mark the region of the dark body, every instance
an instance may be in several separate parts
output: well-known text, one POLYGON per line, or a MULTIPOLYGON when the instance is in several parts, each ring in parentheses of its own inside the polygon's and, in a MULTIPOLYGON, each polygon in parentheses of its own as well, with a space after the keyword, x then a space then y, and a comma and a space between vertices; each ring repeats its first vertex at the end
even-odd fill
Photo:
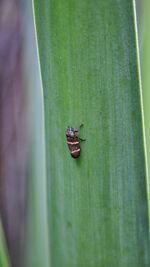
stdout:
POLYGON ((80 155, 80 144, 79 139, 77 135, 77 132, 79 131, 75 130, 73 129, 75 128, 69 128, 68 126, 66 133, 67 142, 68 146, 71 156, 75 159, 79 157, 80 155))
POLYGON ((73 138, 69 137, 67 138, 67 142, 70 152, 71 156, 74 158, 78 158, 80 155, 80 144, 78 138, 79 137, 75 137, 73 138))

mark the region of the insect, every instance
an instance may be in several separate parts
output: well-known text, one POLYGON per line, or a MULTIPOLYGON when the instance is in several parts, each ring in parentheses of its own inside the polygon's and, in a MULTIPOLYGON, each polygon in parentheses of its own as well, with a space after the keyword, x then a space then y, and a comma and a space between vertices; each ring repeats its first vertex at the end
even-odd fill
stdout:
MULTIPOLYGON (((80 155, 80 141, 85 141, 85 139, 83 139, 79 138, 77 134, 78 132, 79 131, 71 127, 68 127, 66 131, 66 134, 67 142, 70 152, 71 156, 75 159, 79 157, 80 155)), ((82 124, 81 123, 80 128, 84 125, 82 124)))

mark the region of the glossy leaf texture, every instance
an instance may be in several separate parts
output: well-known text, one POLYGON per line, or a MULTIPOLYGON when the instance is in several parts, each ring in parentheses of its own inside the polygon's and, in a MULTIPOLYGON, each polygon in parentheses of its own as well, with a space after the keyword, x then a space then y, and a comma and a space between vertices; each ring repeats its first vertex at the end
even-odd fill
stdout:
POLYGON ((32 2, 28 0, 24 3, 26 14, 25 18, 26 39, 25 37, 24 50, 25 51, 24 58, 24 71, 26 79, 26 83, 28 91, 27 94, 27 108, 28 112, 27 116, 28 120, 28 159, 27 182, 27 207, 26 232, 25 249, 24 258, 22 262, 24 267, 50 267, 49 262, 49 243, 48 228, 47 195, 47 182, 46 178, 45 155, 44 125, 43 110, 42 101, 43 101, 40 75, 39 68, 36 45, 32 7, 32 2))
POLYGON ((45 137, 44 142, 46 149, 46 166, 48 217, 49 243, 50 262, 52 267, 102 267, 144 267, 150 265, 149 244, 149 234, 146 173, 144 150, 140 87, 139 78, 136 43, 134 9, 132 1, 120 0, 95 1, 85 0, 54 0, 34 0, 33 5, 41 77, 42 81, 44 129, 45 137), (78 134, 82 138, 86 138, 86 142, 81 142, 81 156, 75 160, 71 157, 66 143, 65 132, 68 126, 78 128, 81 123, 85 124, 78 134))

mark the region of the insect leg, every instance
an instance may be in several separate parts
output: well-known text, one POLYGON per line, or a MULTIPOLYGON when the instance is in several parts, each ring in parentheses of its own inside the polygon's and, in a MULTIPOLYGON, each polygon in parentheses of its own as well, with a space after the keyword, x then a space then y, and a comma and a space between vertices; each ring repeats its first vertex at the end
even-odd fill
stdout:
POLYGON ((79 129, 83 127, 84 126, 83 122, 79 127, 79 129))
MULTIPOLYGON (((81 141, 86 141, 86 139, 83 139, 79 137, 77 138, 81 141)), ((79 131, 84 125, 83 122, 79 127, 79 131)), ((78 132, 78 131, 77 130, 77 132, 78 132)))
POLYGON ((83 123, 79 126, 79 130, 75 129, 74 132, 79 132, 80 128, 81 128, 85 125, 83 123))
POLYGON ((86 141, 86 139, 83 139, 78 137, 79 140, 82 141, 86 141))

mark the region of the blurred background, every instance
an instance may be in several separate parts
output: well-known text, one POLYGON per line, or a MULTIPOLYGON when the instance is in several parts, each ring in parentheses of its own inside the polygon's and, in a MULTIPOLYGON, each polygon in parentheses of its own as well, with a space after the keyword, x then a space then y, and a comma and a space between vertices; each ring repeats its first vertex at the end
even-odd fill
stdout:
POLYGON ((23 4, 20 0, 4 0, 0 2, 0 130, 0 209, 2 222, 12 266, 17 267, 21 266, 22 253, 24 249, 25 218, 26 179, 27 175, 26 173, 27 137, 26 111, 27 107, 26 102, 26 93, 27 89, 24 83, 23 57, 25 46, 24 47, 25 32, 25 28, 23 24, 24 13, 23 4))
MULTIPOLYGON (((30 99, 35 97, 36 93, 32 87, 33 78, 38 83, 38 68, 37 63, 33 23, 31 1, 15 0, 1 0, 0 3, 0 210, 2 225, 4 232, 9 256, 13 267, 22 267, 24 255, 26 234, 26 227, 27 216, 26 216, 28 201, 28 170, 30 147, 32 143, 32 127, 35 114, 34 109, 30 103, 30 99)), ((148 22, 148 1, 136 0, 137 14, 138 32, 142 72, 142 77, 144 102, 145 120, 147 140, 147 144, 149 144, 148 109, 149 96, 148 85, 149 83, 148 76, 149 65, 148 61, 149 51, 149 35, 147 30, 148 22)))

